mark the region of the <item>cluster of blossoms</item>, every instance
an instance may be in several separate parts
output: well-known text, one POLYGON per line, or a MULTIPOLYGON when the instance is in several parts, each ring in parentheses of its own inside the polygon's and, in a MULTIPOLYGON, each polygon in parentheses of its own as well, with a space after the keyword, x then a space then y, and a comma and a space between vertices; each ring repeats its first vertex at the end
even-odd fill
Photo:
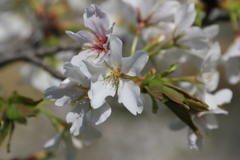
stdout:
POLYGON ((65 32, 80 44, 84 50, 72 58, 71 62, 64 63, 64 74, 67 78, 58 86, 51 87, 45 91, 45 97, 50 100, 55 101, 56 99, 55 105, 62 106, 68 103, 76 103, 76 107, 72 111, 67 114, 66 119, 67 122, 73 124, 69 131, 75 136, 79 135, 86 127, 88 120, 97 125, 105 121, 111 115, 111 109, 105 98, 109 96, 114 96, 117 92, 118 98, 118 102, 123 104, 131 113, 135 115, 141 113, 143 109, 143 104, 140 98, 140 89, 138 85, 133 82, 130 78, 139 75, 148 60, 148 56, 147 52, 141 51, 136 51, 134 55, 130 57, 122 57, 122 43, 120 39, 112 35, 113 27, 109 28, 109 20, 106 14, 100 10, 97 5, 92 5, 86 9, 84 15, 84 25, 91 31, 82 31, 75 33, 68 31, 65 32))
POLYGON ((209 131, 219 127, 214 114, 225 114, 229 113, 220 106, 226 103, 230 103, 232 96, 232 91, 228 89, 222 89, 213 94, 211 92, 215 91, 218 85, 219 79, 219 74, 217 67, 219 63, 227 60, 231 55, 222 58, 219 44, 212 40, 218 33, 219 27, 215 25, 207 27, 203 29, 193 25, 196 18, 196 13, 194 4, 188 3, 182 4, 178 1, 172 0, 160 2, 156 0, 145 1, 141 0, 137 1, 132 1, 122 0, 125 4, 130 6, 135 13, 137 22, 136 33, 131 50, 130 57, 122 57, 122 41, 117 37, 112 34, 115 25, 119 27, 117 23, 111 24, 107 14, 100 10, 98 6, 93 4, 85 10, 83 17, 84 19, 84 25, 90 31, 80 31, 76 33, 69 31, 65 32, 82 47, 82 51, 71 59, 71 62, 64 63, 64 74, 67 78, 58 86, 49 87, 45 92, 45 96, 48 100, 55 101, 55 105, 60 106, 67 104, 75 104, 74 109, 66 115, 66 119, 67 123, 73 123, 69 131, 75 136, 81 134, 86 128, 88 123, 93 123, 97 125, 102 123, 111 115, 111 106, 106 102, 106 97, 113 97, 117 94, 119 103, 121 103, 134 115, 141 114, 143 110, 143 103, 140 97, 141 92, 149 93, 154 103, 155 97, 169 106, 182 121, 178 120, 171 123, 170 128, 176 130, 184 127, 183 122, 189 126, 189 147, 197 150, 201 149, 201 138, 208 135, 209 131), (177 81, 186 81, 179 84, 186 92, 172 85, 173 79, 164 77, 176 70, 170 70, 162 71, 174 63, 179 62, 179 69, 174 73, 182 75, 183 65, 187 60, 201 72, 193 81, 191 78, 180 79, 177 81), (145 45, 143 50, 135 51, 140 34, 145 45), (180 114, 176 107, 183 111, 183 115, 180 114), (148 73, 144 74, 143 67, 148 73), (161 72, 156 75, 156 70, 161 72), (150 62, 147 60, 151 56, 150 62), (155 70, 150 70, 149 66, 155 70))

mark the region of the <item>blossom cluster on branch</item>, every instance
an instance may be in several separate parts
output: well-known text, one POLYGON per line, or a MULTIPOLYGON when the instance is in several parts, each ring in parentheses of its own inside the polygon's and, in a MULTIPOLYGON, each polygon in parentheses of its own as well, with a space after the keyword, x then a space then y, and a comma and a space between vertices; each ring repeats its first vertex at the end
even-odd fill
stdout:
MULTIPOLYGON (((13 8, 19 6, 29 5, 23 13, 34 23, 30 25, 26 23, 26 33, 20 35, 19 29, 8 27, 17 30, 4 37, 18 36, 14 43, 16 43, 14 47, 6 45, 12 40, 7 38, 5 42, 0 38, 0 53, 2 57, 0 61, 0 67, 19 61, 31 62, 21 67, 21 73, 24 77, 20 83, 29 83, 38 90, 44 92, 45 100, 34 101, 15 92, 10 98, 0 97, 0 146, 9 134, 7 151, 10 152, 10 143, 15 123, 26 124, 27 118, 36 116, 40 113, 44 113, 58 132, 55 136, 45 143, 44 159, 55 155, 61 141, 64 143, 66 159, 75 159, 75 148, 82 148, 84 142, 89 144, 102 135, 93 125, 98 125, 106 121, 111 114, 116 104, 112 104, 110 99, 117 100, 121 104, 132 114, 136 116, 144 112, 144 108, 151 107, 153 113, 157 113, 159 109, 159 102, 163 104, 177 116, 169 124, 170 129, 176 131, 188 126, 188 142, 191 149, 202 150, 202 139, 208 137, 211 130, 219 128, 216 114, 228 115, 228 111, 221 105, 230 103, 234 93, 228 88, 219 89, 220 73, 218 69, 219 64, 224 66, 229 83, 233 85, 238 84, 240 80, 239 60, 240 52, 240 32, 238 26, 240 15, 236 0, 214 1, 210 4, 204 1, 178 0, 107 0, 99 5, 90 3, 91 1, 82 2, 81 8, 86 7, 83 13, 83 27, 74 20, 69 20, 67 9, 71 9, 79 15, 78 5, 77 1, 71 0, 39 1, 31 0, 27 2, 23 0, 12 2, 13 8), (225 54, 221 54, 221 45, 215 41, 221 27, 211 23, 223 17, 232 22, 235 39, 235 43, 230 47, 225 54), (66 114, 66 120, 61 119, 43 107, 47 100, 54 101, 55 105, 60 107, 70 105, 73 109, 66 114), (219 7, 226 11, 219 16, 212 14, 213 9, 219 7), (189 66, 196 72, 189 76, 189 66), (62 41, 70 41, 70 44, 58 44, 62 41), (64 39, 63 36, 68 36, 69 40, 64 39), (35 13, 30 16, 28 12, 35 13), (83 135, 89 135, 86 139, 83 135), (143 98, 150 100, 146 102, 143 98)), ((0 35, 3 28, 0 22, 0 35)), ((39 156, 37 152, 33 157, 39 156)), ((0 19, 4 19, 4 14, 0 19)))

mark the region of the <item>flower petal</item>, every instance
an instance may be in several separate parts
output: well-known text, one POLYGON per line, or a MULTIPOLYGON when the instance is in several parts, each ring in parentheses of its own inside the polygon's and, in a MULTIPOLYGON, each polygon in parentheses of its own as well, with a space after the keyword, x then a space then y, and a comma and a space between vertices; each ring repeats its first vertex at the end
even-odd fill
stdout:
POLYGON ((235 58, 240 56, 240 38, 238 38, 240 37, 236 38, 234 44, 232 44, 232 46, 228 49, 226 53, 224 54, 223 58, 226 62, 229 58, 235 58))
POLYGON ((118 38, 114 36, 111 36, 110 39, 110 59, 111 63, 110 65, 115 68, 117 68, 121 65, 122 61, 122 41, 118 38))
POLYGON ((227 88, 223 89, 222 89, 215 93, 215 95, 217 102, 218 105, 222 105, 228 103, 230 103, 232 98, 233 94, 231 90, 227 88))
POLYGON ((110 82, 106 80, 101 80, 103 81, 98 81, 94 83, 91 84, 91 88, 88 92, 88 95, 91 101, 91 106, 95 109, 96 109, 102 106, 105 102, 105 98, 109 96, 114 96, 116 92, 116 89, 114 85, 110 82))
POLYGON ((97 5, 93 4, 91 4, 85 11, 83 16, 84 18, 84 23, 85 27, 89 28, 93 34, 94 33, 97 37, 105 37, 106 33, 109 28, 109 20, 106 14, 103 12, 101 10, 97 5))
POLYGON ((91 145, 93 143, 102 136, 101 132, 95 128, 91 126, 88 126, 83 132, 80 136, 81 139, 85 145, 91 145))
POLYGON ((44 145, 44 149, 45 149, 50 152, 56 151, 61 141, 60 142, 63 132, 62 131, 60 132, 54 137, 47 141, 44 145))
POLYGON ((125 79, 120 79, 118 89, 118 102, 123 104, 132 114, 137 115, 137 113, 140 114, 143 110, 143 104, 140 98, 140 90, 139 86, 134 83, 133 81, 125 79))
POLYGON ((97 125, 98 125, 104 122, 111 114, 111 108, 108 103, 105 102, 103 105, 96 109, 92 109, 91 111, 91 115, 90 118, 93 123, 97 125))
POLYGON ((86 116, 87 110, 89 106, 89 103, 85 103, 81 104, 79 103, 72 111, 67 114, 66 119, 67 123, 72 123, 72 125, 70 129, 70 133, 74 135, 74 136, 78 136, 86 127, 86 116))
POLYGON ((66 35, 67 34, 77 42, 83 47, 84 46, 92 46, 92 44, 96 43, 95 40, 95 36, 91 33, 87 31, 80 31, 76 33, 69 31, 65 31, 66 35))
POLYGON ((181 34, 188 28, 192 25, 195 19, 196 15, 196 13, 194 3, 190 4, 186 4, 182 5, 176 13, 174 19, 175 17, 175 23, 177 24, 177 28, 175 34, 174 33, 175 38, 176 36, 181 34))
POLYGON ((206 124, 205 124, 207 129, 211 130, 219 128, 218 122, 216 116, 213 114, 209 114, 204 116, 206 120, 206 124))
POLYGON ((140 18, 143 20, 145 20, 153 11, 154 6, 156 6, 157 2, 157 0, 147 0, 149 1, 143 0, 124 0, 122 1, 126 3, 136 10, 136 13, 139 9, 141 16, 140 18))
POLYGON ((55 101, 56 99, 55 105, 59 106, 63 106, 65 104, 73 102, 79 97, 85 93, 86 91, 75 86, 78 84, 78 83, 68 78, 62 82, 60 86, 54 86, 47 89, 44 93, 44 94, 46 98, 47 99, 51 101, 55 101))
POLYGON ((211 40, 213 40, 213 38, 215 38, 218 34, 220 29, 219 25, 215 24, 216 25, 211 25, 204 28, 203 30, 206 36, 211 40))
POLYGON ((189 147, 192 149, 198 150, 202 150, 202 139, 195 134, 191 129, 189 129, 189 133, 188 137, 189 147))
POLYGON ((82 71, 92 82, 96 82, 99 78, 99 77, 103 77, 107 72, 109 68, 108 68, 104 62, 102 64, 101 62, 96 64, 92 63, 94 62, 83 60, 85 61, 81 61, 84 63, 81 63, 80 67, 82 71))
POLYGON ((87 77, 83 74, 79 68, 79 67, 73 65, 72 63, 68 62, 64 64, 64 69, 65 69, 64 73, 66 77, 70 77, 71 78, 77 82, 81 85, 88 88, 90 87, 90 82, 87 77))
POLYGON ((167 21, 172 21, 172 20, 174 16, 174 15, 177 11, 180 6, 180 3, 177 1, 171 0, 167 0, 169 1, 164 1, 160 3, 160 4, 154 13, 152 18, 150 19, 150 23, 167 21))
POLYGON ((83 60, 87 60, 89 56, 93 56, 93 55, 97 56, 95 49, 89 49, 81 51, 78 55, 73 56, 72 60, 71 58, 71 63, 76 66, 80 67, 81 64, 83 60))
POLYGON ((131 76, 135 76, 139 75, 143 68, 147 62, 149 57, 147 52, 143 51, 136 51, 133 56, 129 57, 122 58, 122 64, 121 71, 125 74, 131 76))
POLYGON ((177 131, 184 128, 185 126, 186 128, 186 125, 183 121, 176 117, 176 118, 171 121, 170 126, 169 126, 171 130, 176 131, 177 131))
POLYGON ((240 66, 239 59, 238 57, 234 57, 234 58, 227 59, 229 60, 224 63, 226 71, 226 75, 229 83, 233 85, 237 84, 240 80, 240 72, 239 70, 240 66))
POLYGON ((177 40, 177 44, 179 44, 179 45, 191 48, 198 50, 202 50, 207 48, 208 46, 208 39, 206 37, 204 32, 198 27, 192 27, 187 29, 186 30, 185 34, 184 36, 177 40))

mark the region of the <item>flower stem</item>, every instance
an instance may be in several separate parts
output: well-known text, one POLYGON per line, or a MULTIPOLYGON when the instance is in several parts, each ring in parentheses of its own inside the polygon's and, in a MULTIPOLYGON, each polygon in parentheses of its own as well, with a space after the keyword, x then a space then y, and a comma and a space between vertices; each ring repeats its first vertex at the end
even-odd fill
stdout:
POLYGON ((139 34, 136 34, 133 41, 133 44, 132 44, 130 56, 132 56, 134 54, 137 44, 139 38, 139 34))
POLYGON ((143 21, 144 22, 140 22, 137 28, 135 37, 134 38, 131 49, 130 57, 131 56, 134 54, 139 38, 139 37, 141 33, 145 26, 145 22, 143 21))
POLYGON ((45 114, 49 119, 54 127, 55 127, 57 131, 61 131, 64 127, 66 124, 67 123, 63 120, 57 117, 47 110, 45 108, 41 107, 42 108, 39 108, 41 112, 45 114))

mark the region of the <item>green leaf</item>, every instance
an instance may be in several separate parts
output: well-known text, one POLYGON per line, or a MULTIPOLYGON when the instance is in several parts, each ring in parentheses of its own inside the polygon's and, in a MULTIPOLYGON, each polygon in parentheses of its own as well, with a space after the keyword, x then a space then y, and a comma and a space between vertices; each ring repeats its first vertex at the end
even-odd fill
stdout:
POLYGON ((156 77, 160 78, 165 77, 169 75, 175 71, 177 67, 177 64, 172 64, 168 69, 161 72, 156 75, 156 77))
POLYGON ((154 97, 159 99, 159 100, 167 105, 180 119, 184 122, 197 134, 202 137, 204 137, 200 132, 194 123, 191 117, 190 113, 198 113, 202 111, 207 111, 208 109, 208 105, 194 97, 189 94, 178 87, 175 86, 171 84, 167 83, 163 80, 163 81, 155 79, 152 79, 147 86, 144 86, 149 93, 154 97))
POLYGON ((149 85, 148 84, 151 80, 151 78, 152 80, 156 72, 156 70, 155 69, 151 69, 147 74, 144 79, 142 83, 143 86, 149 85))
POLYGON ((197 127, 194 123, 188 110, 180 105, 172 101, 168 101, 164 103, 166 104, 166 106, 172 110, 175 114, 177 116, 192 129, 196 134, 202 138, 206 138, 206 136, 202 135, 197 127))
POLYGON ((173 78, 169 79, 172 81, 176 81, 187 82, 195 84, 204 84, 202 81, 198 80, 196 76, 184 76, 186 77, 173 78))
POLYGON ((155 97, 150 94, 149 94, 152 100, 152 111, 153 113, 157 113, 158 107, 157 101, 156 101, 155 97))
POLYGON ((13 120, 21 118, 29 117, 34 116, 38 113, 38 109, 36 109, 36 107, 42 100, 35 101, 31 99, 17 94, 18 93, 13 93, 13 94, 8 100, 8 104, 6 113, 7 117, 8 118, 13 120))
POLYGON ((6 120, 0 122, 0 146, 8 134, 10 127, 10 120, 6 119, 6 120))
POLYGON ((23 117, 15 119, 15 121, 21 124, 26 124, 27 123, 27 119, 23 117))
POLYGON ((161 81, 151 81, 148 86, 145 86, 146 90, 152 95, 160 100, 164 99, 163 98, 162 92, 163 90, 163 83, 162 85, 161 81))

